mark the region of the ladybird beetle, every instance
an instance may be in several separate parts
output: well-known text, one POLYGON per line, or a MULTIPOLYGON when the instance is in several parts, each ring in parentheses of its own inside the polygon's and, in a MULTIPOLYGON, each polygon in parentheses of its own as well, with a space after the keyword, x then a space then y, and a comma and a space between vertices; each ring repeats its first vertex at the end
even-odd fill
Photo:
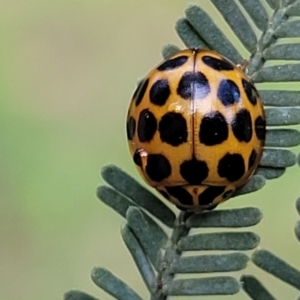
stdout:
POLYGON ((256 169, 262 154, 265 139, 266 125, 264 109, 258 93, 254 85, 241 68, 219 54, 209 50, 201 49, 187 49, 178 53, 162 63, 148 74, 145 79, 141 81, 133 95, 127 117, 127 136, 133 160, 143 178, 150 186, 154 187, 167 199, 183 210, 206 210, 215 208, 218 204, 230 198, 237 188, 245 184, 256 169))

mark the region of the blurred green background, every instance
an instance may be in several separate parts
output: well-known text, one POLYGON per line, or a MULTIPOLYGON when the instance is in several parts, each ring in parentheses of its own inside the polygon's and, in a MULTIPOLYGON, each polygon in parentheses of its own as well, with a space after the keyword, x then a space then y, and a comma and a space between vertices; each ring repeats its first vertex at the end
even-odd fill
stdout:
MULTIPOLYGON (((174 26, 177 19, 183 15, 188 2, 184 0, 171 1, 111 0, 42 0, 1 0, 0 5, 0 87, 1 98, 0 123, 1 137, 0 182, 1 190, 0 213, 0 299, 13 300, 41 299, 45 300, 62 299, 64 292, 75 287, 105 299, 113 299, 94 286, 89 276, 91 269, 96 265, 105 266, 133 286, 147 299, 147 293, 119 234, 122 218, 98 201, 94 192, 101 182, 99 171, 104 164, 112 162, 125 169, 136 178, 140 179, 130 158, 125 137, 125 118, 129 101, 137 81, 161 60, 160 50, 163 44, 171 42, 183 47, 175 33, 174 26)), ((261 192, 232 200, 221 207, 258 206, 264 213, 264 221, 254 229, 262 238, 261 246, 270 249, 275 253, 300 268, 299 255, 300 248, 293 233, 293 228, 298 216, 294 208, 295 199, 300 195, 299 185, 300 169, 295 167, 288 170, 284 177, 269 183, 261 192)), ((278 299, 290 299, 296 295, 295 291, 250 265, 246 273, 255 272, 270 289, 277 292, 278 299)), ((204 6, 220 21, 219 16, 207 0, 197 1, 204 6)), ((248 299, 242 292, 237 296, 223 299, 248 299)), ((237 272, 237 277, 245 272, 237 272)))

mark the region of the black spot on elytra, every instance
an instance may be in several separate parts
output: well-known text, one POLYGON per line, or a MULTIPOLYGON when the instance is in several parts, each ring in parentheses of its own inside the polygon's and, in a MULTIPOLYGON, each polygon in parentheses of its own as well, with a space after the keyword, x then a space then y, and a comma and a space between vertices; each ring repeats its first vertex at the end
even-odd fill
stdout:
POLYGON ((223 71, 234 70, 234 65, 229 62, 225 60, 216 58, 211 56, 203 56, 202 59, 203 62, 208 66, 214 69, 215 70, 219 71, 223 71))
POLYGON ((238 87, 235 83, 235 82, 231 80, 223 79, 220 83, 217 94, 218 99, 221 101, 224 106, 228 106, 238 102, 240 98, 240 92, 238 87))
POLYGON ((157 129, 157 121, 153 113, 148 110, 149 109, 145 109, 143 110, 142 110, 139 116, 138 124, 137 129, 138 137, 141 143, 142 142, 147 142, 151 141, 157 129))
POLYGON ((175 69, 181 66, 186 63, 187 59, 188 61, 188 56, 183 55, 175 58, 172 58, 162 63, 157 69, 160 71, 167 71, 175 69))
POLYGON ((137 107, 141 102, 144 96, 147 89, 149 82, 149 81, 148 77, 145 81, 141 82, 140 86, 139 86, 137 91, 136 94, 136 101, 135 103, 137 107))
POLYGON ((132 140, 134 136, 136 126, 136 122, 134 118, 132 116, 128 119, 126 128, 127 134, 127 136, 128 140, 132 140))
POLYGON ((201 99, 205 98, 210 92, 210 87, 208 81, 206 77, 203 73, 199 72, 195 73, 190 72, 186 72, 182 77, 180 80, 177 90, 178 95, 179 95, 183 98, 192 100, 201 99))
POLYGON ((187 138, 188 134, 186 121, 184 117, 179 113, 172 112, 168 112, 162 117, 160 122, 159 123, 159 127, 160 137, 162 141, 167 143, 173 146, 177 146, 187 141, 187 138))
POLYGON ((255 121, 255 129, 256 135, 258 139, 263 140, 265 139, 266 131, 266 123, 265 119, 263 119, 260 115, 255 121))
POLYGON ((228 181, 233 182, 238 180, 244 175, 245 171, 245 166, 243 157, 239 154, 231 154, 227 153, 227 154, 223 156, 220 160, 218 164, 218 173, 220 177, 225 177, 228 181))
POLYGON ((155 82, 151 87, 149 95, 151 103, 161 106, 165 104, 170 95, 170 89, 168 80, 164 79, 163 79, 155 82))
POLYGON ((208 175, 209 170, 207 165, 205 161, 201 161, 196 159, 197 158, 193 158, 190 160, 184 161, 180 166, 180 173, 183 178, 190 184, 192 185, 196 185, 201 184, 201 183, 208 175))
POLYGON ((140 150, 136 150, 133 155, 133 160, 136 165, 140 167, 142 166, 142 162, 141 157, 139 151, 140 150))
POLYGON ((169 194, 178 200, 181 204, 186 205, 193 205, 193 198, 191 194, 185 189, 181 187, 177 186, 173 186, 175 187, 165 187, 169 194))
POLYGON ((249 111, 245 109, 241 109, 236 115, 232 123, 232 129, 234 134, 238 141, 242 142, 246 142, 246 143, 250 141, 252 137, 252 122, 251 115, 249 111))
POLYGON ((204 190, 198 197, 198 201, 199 205, 210 205, 215 199, 216 198, 224 192, 225 188, 224 186, 210 186, 204 190))
POLYGON ((257 98, 258 94, 253 84, 250 82, 244 79, 242 79, 242 84, 245 92, 249 101, 254 105, 256 105, 257 101, 257 98))
POLYGON ((202 143, 208 146, 211 146, 215 145, 220 144, 228 138, 228 125, 224 117, 221 113, 217 112, 212 112, 204 117, 200 125, 199 137, 200 143, 202 143))
POLYGON ((150 179, 156 182, 159 182, 165 179, 171 175, 171 165, 167 158, 161 154, 149 154, 147 158, 146 172, 150 179))
POLYGON ((248 169, 251 169, 254 165, 255 161, 257 157, 257 152, 253 149, 249 157, 248 164, 248 169))

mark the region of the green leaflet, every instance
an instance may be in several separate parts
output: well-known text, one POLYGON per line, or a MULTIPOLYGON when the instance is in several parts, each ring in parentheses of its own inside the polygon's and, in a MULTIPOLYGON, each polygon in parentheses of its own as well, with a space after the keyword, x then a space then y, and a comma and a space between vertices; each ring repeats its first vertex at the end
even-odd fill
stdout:
POLYGON ((98 286, 116 298, 122 300, 142 300, 142 298, 125 283, 114 275, 114 274, 104 268, 94 268, 91 275, 92 279, 97 286, 98 286))
POLYGON ((128 225, 124 225, 122 228, 121 233, 124 241, 133 258, 136 265, 148 289, 150 293, 153 293, 156 287, 156 277, 151 265, 146 255, 139 242, 136 238, 134 234, 131 230, 128 225))
POLYGON ((189 22, 189 21, 184 18, 178 20, 175 27, 177 32, 177 33, 183 42, 187 47, 188 48, 194 48, 198 47, 211 49, 210 48, 210 46, 199 36, 197 32, 192 26, 189 22))
POLYGON ((260 163, 260 166, 282 168, 293 166, 296 162, 296 155, 292 152, 288 150, 272 149, 265 149, 262 156, 260 163))
POLYGON ((265 147, 291 147, 296 146, 300 144, 300 133, 298 130, 290 129, 268 129, 266 135, 265 147))
POLYGON ((253 299, 258 300, 276 300, 269 292, 261 283, 261 282, 254 277, 252 276, 242 276, 241 281, 243 288, 248 295, 253 299))
POLYGON ((254 226, 260 222, 262 218, 262 214, 260 210, 256 208, 250 207, 245 208, 226 210, 219 210, 208 212, 199 213, 195 213, 188 217, 186 221, 186 226, 192 228, 199 228, 197 227, 206 228, 213 228, 217 227, 224 228, 224 227, 229 228, 234 228, 254 226))
POLYGON ((263 57, 267 60, 299 60, 300 58, 299 48, 299 44, 281 44, 277 45, 275 44, 263 52, 263 57))
POLYGON ((271 90, 259 90, 259 93, 262 99, 264 105, 269 106, 274 106, 281 107, 281 106, 285 107, 289 107, 300 106, 300 91, 291 91, 271 90))
POLYGON ((287 168, 278 168, 262 167, 258 167, 255 173, 256 175, 260 175, 264 177, 266 179, 275 179, 280 177, 285 173, 286 169, 287 168))
POLYGON ((260 0, 254 0, 250 1, 246 0, 238 0, 248 13, 251 18, 259 30, 264 31, 267 26, 268 20, 268 16, 267 12, 262 4, 260 0))
POLYGON ((196 279, 178 279, 173 281, 171 285, 167 287, 167 291, 166 291, 168 295, 177 295, 175 296, 182 295, 229 295, 236 294, 240 289, 240 284, 235 278, 227 276, 222 277, 215 277, 196 279))
POLYGON ((279 38, 283 38, 298 37, 299 35, 300 25, 300 21, 296 20, 294 21, 292 21, 286 22, 276 30, 276 36, 279 38))
POLYGON ((162 49, 162 55, 164 59, 167 59, 174 55, 181 50, 180 49, 180 48, 175 45, 169 44, 165 45, 162 49))
POLYGON ((192 251, 215 250, 252 250, 258 245, 260 240, 259 236, 252 232, 224 232, 220 233, 210 233, 190 235, 182 238, 178 243, 178 247, 180 251, 192 251))
POLYGON ((300 290, 300 271, 298 270, 270 252, 266 250, 256 250, 252 256, 252 261, 258 266, 269 273, 300 290))
POLYGON ((159 228, 153 230, 149 225, 149 224, 142 213, 138 208, 132 207, 128 209, 126 217, 129 226, 139 241, 145 253, 148 257, 152 264, 156 270, 160 270, 162 266, 162 253, 160 248, 161 240, 160 234, 157 234, 159 228))
POLYGON ((278 65, 266 67, 263 68, 254 74, 253 74, 252 78, 255 82, 259 83, 266 82, 295 82, 300 81, 300 64, 297 63, 293 64, 289 63, 289 64, 282 65, 278 65))
POLYGON ((177 273, 203 273, 226 272, 237 271, 246 268, 249 258, 248 256, 242 253, 229 253, 231 254, 212 255, 190 256, 186 257, 182 257, 173 263, 170 268, 172 272, 177 273))
POLYGON ((282 108, 267 108, 265 109, 267 125, 270 126, 277 126, 294 125, 298 125, 300 122, 300 108, 290 107, 286 108, 280 107, 282 108))

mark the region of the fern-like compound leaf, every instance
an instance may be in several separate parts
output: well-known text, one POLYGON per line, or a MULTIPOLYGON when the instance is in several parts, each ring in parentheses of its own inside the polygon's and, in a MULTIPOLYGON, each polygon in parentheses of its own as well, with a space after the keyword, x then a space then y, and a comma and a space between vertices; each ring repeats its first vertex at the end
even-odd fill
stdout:
MULTIPOLYGON (((122 237, 148 289, 151 300, 167 300, 170 296, 197 295, 232 295, 238 293, 241 288, 254 300, 271 300, 275 299, 255 277, 243 276, 240 281, 230 276, 221 276, 217 273, 237 271, 246 268, 249 258, 243 251, 254 249, 260 241, 259 235, 249 231, 240 231, 240 228, 256 225, 262 218, 261 212, 255 208, 247 208, 232 210, 224 210, 201 213, 182 212, 177 216, 162 201, 125 172, 112 164, 103 168, 102 175, 108 186, 101 186, 96 193, 101 201, 112 208, 124 218, 125 222, 121 231, 122 237), (195 228, 215 228, 217 231, 206 233, 190 233, 195 228), (196 278, 180 278, 180 274, 190 274, 196 278), (225 251, 217 254, 204 251, 225 251), (189 251, 202 251, 191 255, 189 251), (211 272, 214 276, 203 277, 211 272), (232 231, 222 231, 228 227, 232 231), (219 232, 216 228, 223 228, 219 232)), ((297 130, 285 127, 300 124, 300 90, 268 89, 264 83, 300 82, 299 45, 293 37, 300 38, 299 19, 290 17, 300 16, 300 0, 212 0, 211 2, 218 11, 217 16, 212 17, 199 6, 191 5, 185 10, 185 17, 178 20, 176 30, 185 45, 191 48, 197 47, 215 50, 227 57, 237 64, 243 63, 245 59, 249 61, 248 74, 257 86, 266 110, 267 130, 265 148, 258 168, 247 184, 237 190, 234 196, 251 193, 260 189, 265 185, 267 179, 274 179, 283 175, 286 169, 296 163, 296 158, 293 152, 288 149, 281 149, 300 145, 300 134, 297 130), (245 48, 244 53, 249 53, 248 57, 243 57, 215 21, 222 17, 245 48), (283 63, 277 60, 287 60, 283 63), (289 42, 284 41, 288 36, 289 42)), ((258 250, 252 257, 253 262, 262 269, 299 289, 300 272, 296 269, 266 250, 258 250)), ((119 300, 138 300, 143 299, 130 287, 105 268, 95 268, 92 273, 92 278, 95 284, 119 300)), ((65 300, 96 300, 87 294, 76 291, 71 291, 65 294, 65 300)), ((163 48, 163 57, 167 59, 179 51, 180 47, 169 44, 163 48)), ((300 240, 300 221, 295 226, 296 237, 300 240)), ((296 206, 300 214, 300 199, 296 206)))
MULTIPOLYGON (((249 53, 249 60, 248 71, 255 83, 274 82, 300 81, 300 65, 293 63, 266 66, 267 60, 289 60, 298 59, 300 47, 298 42, 277 44, 284 37, 300 37, 300 30, 296 30, 300 20, 289 20, 290 15, 296 15, 300 5, 298 1, 267 1, 270 8, 274 10, 270 20, 262 0, 248 1, 238 1, 247 13, 247 17, 235 1, 225 0, 212 0, 213 5, 215 6, 249 53), (255 23, 261 34, 258 40, 254 30, 248 20, 250 18, 255 23), (296 11, 291 13, 292 9, 296 11)), ((176 29, 184 44, 188 47, 196 47, 212 49, 224 55, 237 64, 243 61, 236 49, 223 33, 202 8, 196 5, 190 5, 186 11, 186 17, 181 19, 177 22, 176 29)), ((300 109, 296 106, 300 105, 299 91, 269 90, 259 88, 263 103, 267 106, 277 106, 277 108, 266 107, 266 120, 268 126, 287 126, 300 124, 300 109)), ((265 148, 272 147, 272 151, 270 159, 268 150, 264 153, 262 162, 256 173, 263 176, 267 179, 274 179, 283 175, 285 167, 293 166, 296 162, 291 152, 286 163, 277 163, 275 157, 280 160, 287 153, 282 153, 279 147, 293 147, 300 144, 299 133, 295 131, 291 132, 284 129, 276 132, 268 127, 265 148)), ((177 46, 168 45, 163 54, 166 59, 170 53, 176 53, 177 46)), ((237 190, 237 195, 242 194, 237 190)), ((251 189, 246 189, 251 193, 251 189)))

